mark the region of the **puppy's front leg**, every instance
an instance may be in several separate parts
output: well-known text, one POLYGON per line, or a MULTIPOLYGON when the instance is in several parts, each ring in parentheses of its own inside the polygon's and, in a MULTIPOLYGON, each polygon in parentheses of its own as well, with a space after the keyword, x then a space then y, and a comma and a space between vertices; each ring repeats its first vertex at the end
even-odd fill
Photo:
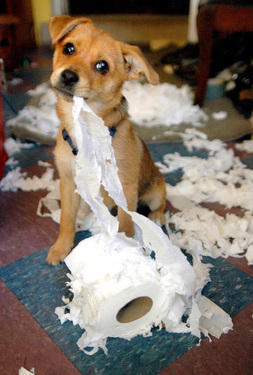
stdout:
POLYGON ((78 209, 80 202, 80 198, 79 194, 75 193, 75 186, 74 182, 72 178, 67 179, 62 177, 60 181, 61 205, 61 212, 60 231, 57 239, 54 245, 50 249, 46 260, 48 264, 55 265, 63 261, 70 251, 73 245, 75 232, 75 223, 78 209))
MULTIPOLYGON (((134 227, 132 219, 124 210, 119 207, 118 208, 119 232, 125 232, 128 237, 133 237, 134 233, 134 227)), ((126 185, 122 184, 123 186, 124 193, 127 201, 128 209, 130 211, 136 211, 137 207, 138 195, 138 191, 137 184, 126 185)))

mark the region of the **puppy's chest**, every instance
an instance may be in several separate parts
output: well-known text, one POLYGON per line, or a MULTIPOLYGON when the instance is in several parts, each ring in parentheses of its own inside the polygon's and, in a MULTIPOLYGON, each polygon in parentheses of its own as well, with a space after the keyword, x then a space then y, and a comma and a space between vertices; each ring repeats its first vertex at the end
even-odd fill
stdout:
MULTIPOLYGON (((74 170, 75 166, 76 159, 82 151, 85 151, 86 157, 89 158, 89 154, 92 154, 95 150, 97 154, 98 150, 93 149, 98 145, 93 144, 92 140, 81 143, 77 140, 77 136, 73 128, 65 127, 61 126, 60 132, 59 136, 60 138, 60 144, 63 144, 66 154, 64 151, 65 157, 69 160, 72 170, 74 170)), ((116 129, 107 128, 108 132, 108 136, 109 136, 111 140, 111 144, 113 149, 115 158, 119 161, 125 158, 124 153, 125 146, 123 145, 124 141, 120 140, 116 135, 116 129)))

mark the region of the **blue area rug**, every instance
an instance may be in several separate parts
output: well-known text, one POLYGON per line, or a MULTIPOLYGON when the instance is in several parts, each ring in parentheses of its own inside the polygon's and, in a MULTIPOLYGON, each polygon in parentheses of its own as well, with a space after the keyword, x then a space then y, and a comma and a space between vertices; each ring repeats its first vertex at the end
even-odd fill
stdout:
POLYGON ((5 166, 4 173, 5 176, 10 170, 17 168, 15 167, 28 167, 38 163, 38 161, 48 161, 52 159, 52 154, 51 154, 44 150, 43 146, 42 146, 35 144, 31 144, 31 148, 25 149, 12 155, 12 157, 19 163, 11 166, 5 166))
MULTIPOLYGON (((61 325, 54 311, 57 306, 63 305, 61 299, 63 295, 69 297, 70 293, 65 284, 68 279, 66 275, 68 270, 64 264, 53 268, 47 265, 45 260, 48 249, 46 248, 25 258, 20 259, 0 269, 0 276, 7 285, 47 333, 79 370, 84 375, 93 374, 116 375, 155 375, 198 343, 198 339, 190 334, 180 334, 168 333, 164 330, 153 329, 152 336, 145 338, 139 335, 130 341, 114 338, 108 339, 108 356, 101 350, 93 356, 88 356, 79 350, 76 343, 83 331, 77 326, 73 326, 71 322, 67 322, 61 325)), ((214 265, 211 271, 211 282, 204 288, 204 294, 232 316, 236 314, 252 301, 253 289, 253 279, 224 260, 207 258, 205 261, 214 265)), ((81 232, 77 234, 76 241, 86 238, 90 235, 89 232, 81 232)))

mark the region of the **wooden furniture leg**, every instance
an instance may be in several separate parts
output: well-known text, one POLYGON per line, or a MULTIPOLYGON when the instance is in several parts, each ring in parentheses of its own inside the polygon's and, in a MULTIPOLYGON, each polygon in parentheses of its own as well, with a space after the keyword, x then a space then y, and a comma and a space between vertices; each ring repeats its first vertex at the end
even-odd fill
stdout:
POLYGON ((197 26, 199 42, 199 63, 198 80, 197 88, 195 96, 195 104, 202 106, 205 98, 207 83, 209 76, 211 61, 212 41, 215 22, 216 6, 210 6, 212 5, 200 8, 197 19, 197 26))

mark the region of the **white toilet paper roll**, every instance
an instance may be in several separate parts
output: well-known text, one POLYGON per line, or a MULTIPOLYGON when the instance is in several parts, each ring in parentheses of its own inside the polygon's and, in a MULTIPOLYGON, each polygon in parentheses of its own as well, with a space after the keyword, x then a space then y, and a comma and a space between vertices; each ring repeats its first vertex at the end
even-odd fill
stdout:
POLYGON ((88 329, 88 333, 94 334, 96 332, 100 334, 102 333, 104 337, 121 337, 126 339, 130 339, 138 334, 149 332, 152 326, 160 324, 161 308, 165 308, 168 309, 173 302, 175 296, 167 298, 164 293, 158 282, 154 280, 153 282, 149 282, 135 287, 131 287, 103 300, 101 304, 97 315, 96 326, 88 329), (125 315, 125 319, 121 319, 123 314, 125 315), (118 320, 126 320, 126 322, 121 322, 118 320))
MULTIPOLYGON (((181 318, 185 310, 185 297, 192 293, 192 287, 189 282, 187 286, 185 282, 189 264, 185 263, 185 267, 182 271, 182 263, 176 267, 169 264, 164 273, 157 265, 156 261, 149 256, 135 240, 127 238, 123 233, 118 233, 112 238, 105 233, 100 233, 79 243, 65 261, 71 272, 71 289, 74 295, 73 299, 69 304, 70 314, 65 314, 65 318, 69 319, 85 328, 85 332, 78 342, 79 347, 87 353, 92 355, 100 347, 106 351, 105 345, 107 337, 118 337, 129 339, 139 334, 146 336, 150 334, 152 326, 160 326, 162 321, 166 322, 166 328, 179 327, 181 323, 181 318), (91 352, 86 350, 88 346, 94 348, 91 352)), ((176 258, 174 253, 171 257, 176 258)))
POLYGON ((157 326, 161 324, 161 310, 168 310, 174 304, 175 295, 168 298, 158 283, 154 281, 135 287, 131 287, 116 294, 107 299, 103 300, 98 310, 96 310, 96 317, 85 326, 86 330, 78 342, 78 346, 87 354, 94 354, 99 348, 103 348, 106 352, 105 342, 108 337, 119 337, 129 340, 139 334, 146 336, 150 336, 152 326, 157 326), (93 347, 92 351, 84 349, 88 347, 93 347))

